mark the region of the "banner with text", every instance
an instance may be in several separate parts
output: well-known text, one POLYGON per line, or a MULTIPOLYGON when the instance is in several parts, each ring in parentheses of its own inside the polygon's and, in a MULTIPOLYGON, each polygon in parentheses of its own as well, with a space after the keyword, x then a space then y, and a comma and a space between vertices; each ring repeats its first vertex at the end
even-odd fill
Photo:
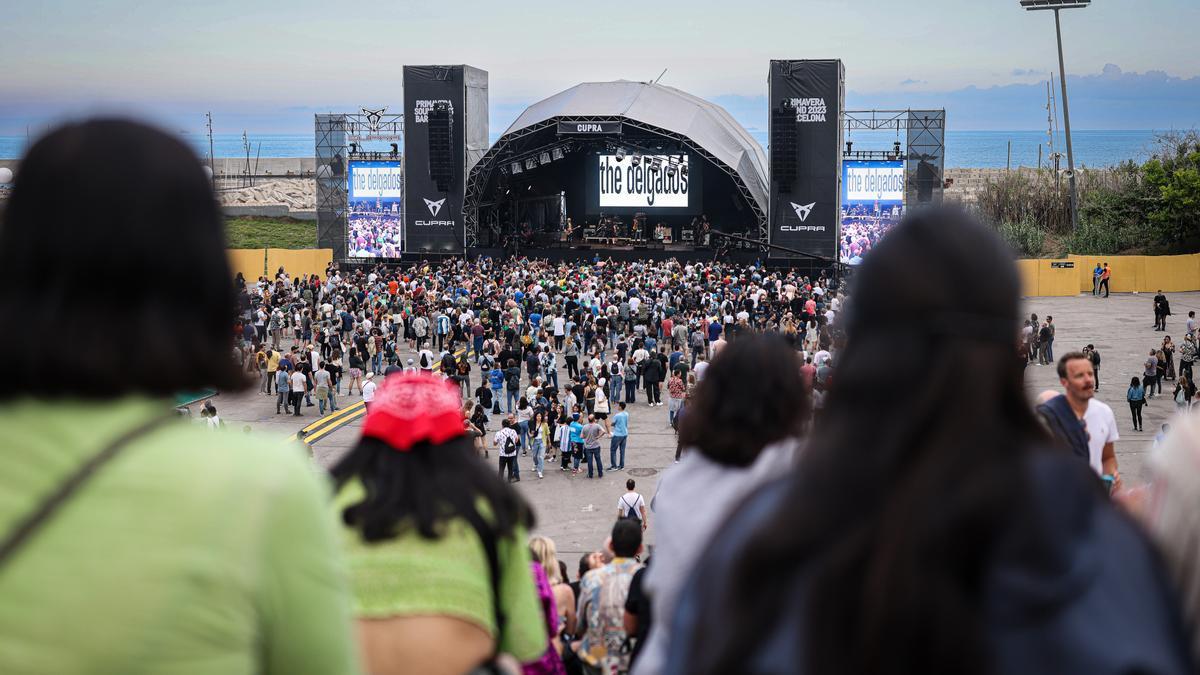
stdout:
POLYGON ((462 211, 465 188, 466 152, 464 143, 465 89, 463 66, 403 66, 404 126, 404 147, 406 202, 404 231, 407 252, 457 252, 462 250, 464 227, 462 211), (431 140, 431 119, 438 119, 432 114, 440 105, 449 112, 449 129, 438 129, 431 140), (440 188, 434 174, 434 167, 448 164, 450 181, 440 188), (439 150, 439 135, 449 132, 449 153, 439 150))
POLYGON ((687 208, 689 204, 689 168, 687 155, 642 155, 635 166, 630 156, 620 160, 614 155, 602 155, 597 156, 599 167, 598 175, 599 205, 601 209, 619 208, 623 207, 647 209, 658 208, 687 208))
MULTIPOLYGON (((770 116, 769 120, 770 182, 769 239, 771 243, 832 259, 837 255, 841 167, 841 120, 844 98, 844 69, 841 60, 775 60, 770 63, 769 84, 770 116)), ((771 251, 772 257, 797 257, 786 252, 771 251)))

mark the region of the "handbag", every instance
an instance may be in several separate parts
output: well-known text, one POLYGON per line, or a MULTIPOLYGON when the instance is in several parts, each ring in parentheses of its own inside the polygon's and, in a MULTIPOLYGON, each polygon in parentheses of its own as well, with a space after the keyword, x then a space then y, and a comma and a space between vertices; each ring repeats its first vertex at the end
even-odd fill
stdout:
POLYGON ((149 432, 173 417, 173 415, 163 415, 152 419, 138 426, 113 440, 66 479, 52 492, 6 536, 0 544, 0 570, 9 561, 17 551, 31 539, 42 526, 106 464, 116 457, 132 441, 149 432))

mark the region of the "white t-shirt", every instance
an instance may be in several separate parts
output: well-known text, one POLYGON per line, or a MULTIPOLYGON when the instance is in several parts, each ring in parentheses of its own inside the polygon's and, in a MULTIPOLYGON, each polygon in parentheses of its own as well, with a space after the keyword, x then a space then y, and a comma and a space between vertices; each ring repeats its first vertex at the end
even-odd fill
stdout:
POLYGON ((291 380, 291 392, 304 392, 306 388, 306 377, 302 372, 296 371, 290 376, 291 380))
POLYGON ((364 402, 372 402, 374 397, 377 384, 373 380, 369 380, 362 385, 362 397, 364 402))
POLYGON ((618 508, 622 517, 628 517, 631 511, 636 515, 639 520, 643 517, 640 509, 646 505, 644 499, 638 492, 627 492, 618 499, 618 508))
POLYGON ((1106 404, 1094 398, 1089 400, 1088 408, 1084 416, 1089 437, 1089 462, 1092 468, 1099 474, 1103 475, 1102 458, 1103 447, 1108 443, 1120 440, 1113 410, 1106 404))
POLYGON ((556 336, 563 336, 565 333, 565 318, 561 316, 555 316, 552 321, 553 333, 556 336))
POLYGON ((700 381, 703 377, 704 372, 708 366, 708 361, 698 361, 693 368, 693 370, 695 373, 697 381, 700 381))

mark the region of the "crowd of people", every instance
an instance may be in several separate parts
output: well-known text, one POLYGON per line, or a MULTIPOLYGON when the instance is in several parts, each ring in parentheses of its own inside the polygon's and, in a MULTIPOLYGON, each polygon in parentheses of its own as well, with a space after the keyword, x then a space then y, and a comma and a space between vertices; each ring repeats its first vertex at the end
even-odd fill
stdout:
POLYGON ((364 210, 351 212, 347 217, 347 237, 349 256, 356 258, 397 258, 403 250, 403 219, 398 212, 364 210))
POLYGON ((876 246, 855 277, 852 297, 830 280, 752 266, 673 263, 555 265, 534 261, 476 261, 265 280, 234 289, 222 245, 220 214, 201 166, 184 143, 137 123, 101 119, 58 128, 30 148, 0 227, 0 313, 90 340, 87 359, 63 359, 60 343, 35 330, 0 331, 0 348, 12 355, 0 415, 12 451, 0 455, 0 672, 389 673, 645 674, 998 672, 1192 674, 1200 660, 1200 577, 1197 564, 1200 420, 1181 415, 1151 462, 1150 484, 1138 490, 1123 485, 1111 446, 1117 437, 1111 409, 1095 400, 1097 355, 1070 351, 1054 359, 1063 389, 1029 404, 1022 380, 1029 360, 1013 358, 1022 320, 1017 269, 996 233, 960 213, 930 210, 912 215, 876 246), (659 407, 664 373, 681 451, 648 500, 630 476, 604 543, 580 558, 573 580, 552 539, 530 535, 538 516, 511 482, 522 444, 551 448, 548 417, 557 417, 563 458, 600 460, 599 440, 617 433, 620 406, 659 407), (292 414, 307 407, 310 381, 358 388, 368 407, 360 439, 324 476, 300 453, 247 434, 213 434, 175 421, 166 398, 180 391, 245 389, 272 364, 292 414), (497 434, 500 470, 480 459, 477 412, 498 409, 502 392, 506 411, 497 434), (42 206, 70 199, 91 203, 103 227, 42 206), (99 171, 120 148, 138 147, 118 173, 99 171), (421 363, 391 359, 387 342, 407 342, 421 363), (169 208, 182 215, 175 228, 163 228, 155 215, 169 208), (79 244, 66 250, 43 236, 48 230, 79 244), (652 519, 657 544, 648 551, 643 537, 652 519))
POLYGON ((901 207, 886 207, 882 210, 866 205, 843 205, 840 227, 839 258, 840 262, 851 265, 859 265, 888 232, 899 223, 901 215, 901 207))

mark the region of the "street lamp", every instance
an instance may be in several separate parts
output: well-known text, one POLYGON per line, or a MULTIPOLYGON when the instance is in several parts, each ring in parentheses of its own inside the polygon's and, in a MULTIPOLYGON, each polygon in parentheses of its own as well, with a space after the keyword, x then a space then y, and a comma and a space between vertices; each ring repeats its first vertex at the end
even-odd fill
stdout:
POLYGON ((1072 230, 1077 229, 1077 217, 1078 207, 1068 103, 1062 44, 1060 20, 1060 10, 1066 9, 1085 8, 1090 5, 1091 0, 1020 0, 1021 6, 1028 11, 1049 10, 1054 11, 1059 63, 1065 135, 1066 139, 1068 163, 1068 174, 1072 230))

